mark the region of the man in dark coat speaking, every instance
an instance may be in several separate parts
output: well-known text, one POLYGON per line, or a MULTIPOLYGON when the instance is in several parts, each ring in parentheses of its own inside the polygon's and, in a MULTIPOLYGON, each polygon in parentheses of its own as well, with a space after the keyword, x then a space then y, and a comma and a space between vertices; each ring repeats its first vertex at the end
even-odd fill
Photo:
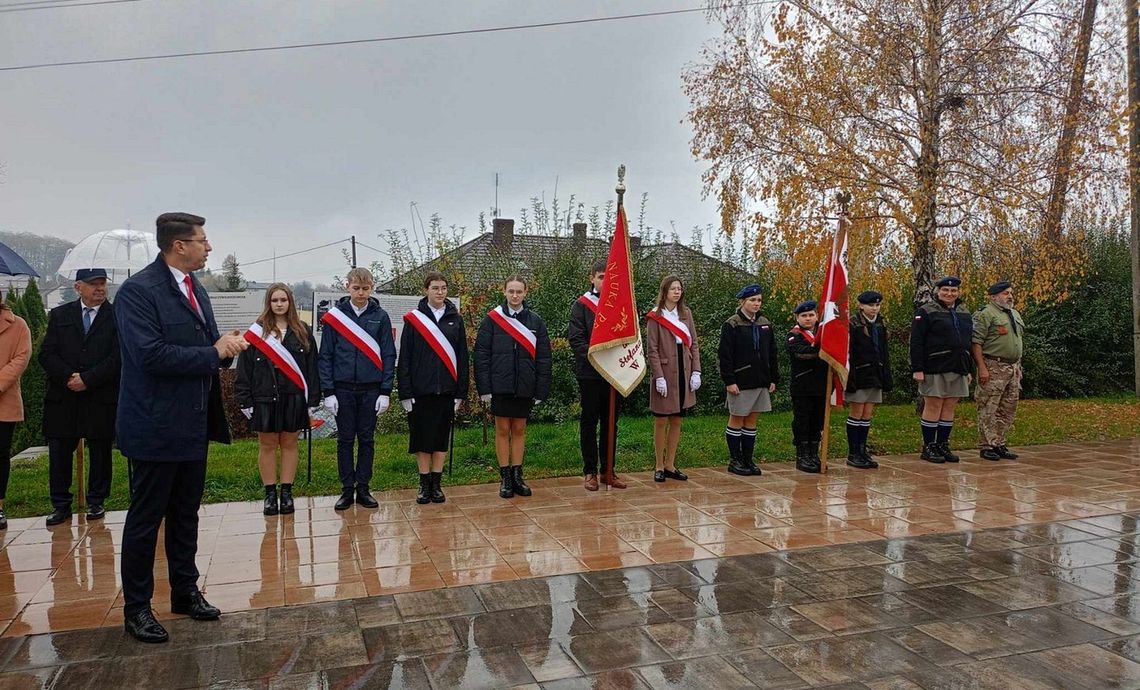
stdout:
POLYGON ((53 511, 45 522, 49 526, 70 522, 72 505, 71 483, 72 457, 80 439, 85 439, 90 459, 90 471, 87 491, 88 521, 105 517, 104 503, 110 492, 112 469, 112 444, 114 437, 120 373, 120 353, 113 306, 107 299, 107 272, 100 267, 77 270, 75 288, 79 298, 51 310, 45 336, 40 349, 39 362, 45 371, 47 382, 43 414, 43 431, 49 447, 49 487, 53 511))
POLYGON ((209 441, 230 442, 230 435, 224 413, 218 372, 248 345, 238 332, 219 335, 208 294, 191 273, 204 268, 211 247, 204 230, 205 218, 189 214, 169 213, 157 217, 157 243, 162 254, 150 265, 124 282, 117 293, 115 310, 121 347, 122 371, 117 423, 118 446, 133 468, 132 499, 124 527, 121 567, 126 631, 142 642, 165 642, 169 635, 150 610, 154 586, 153 568, 158 529, 165 517, 165 549, 169 567, 172 612, 200 620, 215 620, 221 612, 206 601, 196 585, 199 574, 195 563, 198 531, 198 512, 203 494, 209 441))

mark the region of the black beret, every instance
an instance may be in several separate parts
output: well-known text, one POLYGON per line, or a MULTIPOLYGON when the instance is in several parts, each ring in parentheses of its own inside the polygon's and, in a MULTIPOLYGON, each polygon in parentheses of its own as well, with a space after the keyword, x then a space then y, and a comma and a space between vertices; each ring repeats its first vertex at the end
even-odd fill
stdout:
POLYGON ((959 287, 961 283, 961 279, 956 276, 946 276, 937 281, 938 282, 934 285, 939 288, 944 287, 959 287))
POLYGON ((753 296, 762 294, 761 286, 757 284, 751 284, 744 287, 736 293, 736 299, 741 300, 746 299, 753 296))
POLYGON ((877 304, 882 302, 882 296, 879 292, 870 290, 860 293, 857 298, 857 301, 862 304, 877 304))
POLYGON ((106 279, 108 276, 106 270, 102 268, 87 268, 83 269, 77 269, 75 281, 90 282, 101 278, 106 279))
POLYGON ((1012 287, 1012 283, 1008 281, 999 281, 989 287, 987 291, 989 295, 997 295, 1012 287))
POLYGON ((795 315, 809 311, 815 311, 817 307, 817 302, 813 300, 808 300, 803 302, 802 302, 795 307, 794 311, 795 315))

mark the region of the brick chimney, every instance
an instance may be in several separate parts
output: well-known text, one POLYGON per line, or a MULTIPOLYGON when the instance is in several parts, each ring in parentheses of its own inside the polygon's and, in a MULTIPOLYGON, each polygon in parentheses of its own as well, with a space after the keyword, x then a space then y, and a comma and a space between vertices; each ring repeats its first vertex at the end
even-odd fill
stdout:
POLYGON ((512 248, 514 223, 514 219, 495 218, 493 222, 492 245, 494 249, 504 254, 510 254, 512 248))
POLYGON ((641 237, 630 234, 629 240, 631 255, 636 255, 640 252, 641 246, 641 237))
POLYGON ((584 243, 587 236, 587 224, 583 222, 578 222, 573 224, 573 237, 576 243, 584 243))

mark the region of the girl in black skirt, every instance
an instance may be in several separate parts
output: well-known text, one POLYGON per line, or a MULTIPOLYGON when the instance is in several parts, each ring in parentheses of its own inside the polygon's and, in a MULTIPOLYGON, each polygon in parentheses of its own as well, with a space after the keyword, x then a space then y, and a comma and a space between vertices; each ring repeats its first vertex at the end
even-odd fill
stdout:
POLYGON ((483 403, 489 403, 495 420, 495 444, 501 479, 499 496, 510 499, 513 495, 530 496, 532 492, 523 479, 522 469, 527 419, 533 405, 538 404, 550 394, 552 359, 550 343, 544 321, 525 305, 527 287, 523 277, 516 275, 506 279, 503 293, 506 302, 492 310, 480 325, 474 347, 474 362, 477 390, 483 403))
POLYGON ((424 281, 425 295, 415 310, 404 316, 397 367, 397 387, 401 404, 409 414, 409 452, 416 455, 420 479, 417 504, 441 503, 446 500, 441 488, 443 466, 449 444, 449 436, 455 415, 469 390, 468 353, 464 323, 455 306, 447 300, 448 284, 444 274, 434 271, 427 274, 424 281))
POLYGON ((299 319, 292 290, 285 283, 275 283, 266 290, 265 308, 247 334, 253 345, 239 355, 234 387, 235 397, 252 430, 258 433, 259 443, 258 465, 265 490, 264 515, 294 513, 292 487, 298 463, 298 439, 300 430, 308 428, 310 423, 309 409, 317 406, 321 400, 317 362, 317 346, 310 329, 299 319), (278 501, 276 456, 280 448, 280 505, 278 501), (303 387, 295 382, 298 375, 303 378, 303 387))

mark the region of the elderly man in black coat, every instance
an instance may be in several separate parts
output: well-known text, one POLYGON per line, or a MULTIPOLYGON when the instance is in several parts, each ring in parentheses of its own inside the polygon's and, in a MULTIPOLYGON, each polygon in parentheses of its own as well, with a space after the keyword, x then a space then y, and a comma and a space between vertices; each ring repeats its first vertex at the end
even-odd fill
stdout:
POLYGON ((45 337, 40 349, 39 362, 45 371, 47 382, 43 414, 43 431, 49 447, 49 486, 53 511, 45 522, 49 526, 70 522, 72 505, 71 483, 72 457, 80 439, 86 439, 90 460, 90 470, 87 490, 88 520, 104 518, 104 503, 110 492, 112 469, 112 444, 114 437, 120 373, 120 352, 113 306, 107 299, 107 273, 102 267, 77 270, 75 288, 80 298, 51 310, 45 337))
POLYGON ((156 643, 168 640, 167 630, 155 619, 150 606, 154 587, 154 558, 160 524, 164 524, 172 612, 200 620, 216 620, 221 612, 206 601, 199 589, 196 562, 199 508, 204 489, 209 441, 230 442, 230 434, 223 410, 218 372, 248 345, 239 333, 219 334, 208 294, 192 273, 205 267, 211 247, 204 230, 205 218, 191 214, 167 213, 157 219, 157 242, 162 255, 122 284, 115 301, 122 362, 121 391, 118 407, 117 436, 119 447, 133 469, 131 503, 124 526, 121 562, 125 630, 139 641, 156 643))

